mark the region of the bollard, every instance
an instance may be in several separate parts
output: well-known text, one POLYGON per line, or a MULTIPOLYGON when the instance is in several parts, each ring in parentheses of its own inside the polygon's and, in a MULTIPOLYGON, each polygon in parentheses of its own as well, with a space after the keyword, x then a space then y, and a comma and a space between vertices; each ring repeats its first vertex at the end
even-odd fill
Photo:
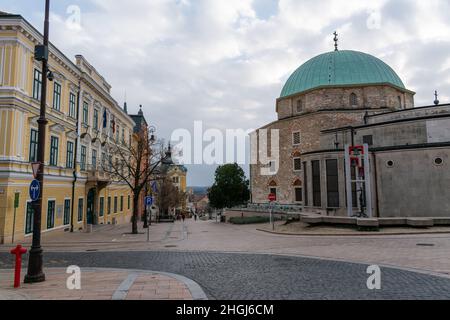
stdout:
POLYGON ((16 256, 15 261, 15 267, 14 284, 14 288, 19 288, 20 286, 20 278, 21 270, 22 258, 22 254, 24 254, 28 251, 20 245, 16 245, 18 246, 10 252, 12 254, 16 256))

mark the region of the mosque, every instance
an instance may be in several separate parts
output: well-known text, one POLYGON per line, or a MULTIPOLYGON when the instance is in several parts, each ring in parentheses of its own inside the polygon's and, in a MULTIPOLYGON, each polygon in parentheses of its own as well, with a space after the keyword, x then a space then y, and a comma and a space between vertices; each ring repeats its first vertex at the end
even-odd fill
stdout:
POLYGON ((440 104, 436 91, 434 105, 416 107, 414 103, 415 92, 408 89, 394 70, 380 59, 362 52, 338 49, 337 38, 335 38, 335 50, 316 56, 299 67, 288 79, 276 101, 277 120, 257 130, 259 148, 261 148, 260 134, 267 129, 269 137, 276 128, 279 133, 279 157, 271 155, 266 163, 259 161, 250 167, 251 202, 253 206, 267 206, 269 194, 275 195, 277 205, 328 216, 352 216, 382 218, 415 217, 450 217, 450 104, 440 104))

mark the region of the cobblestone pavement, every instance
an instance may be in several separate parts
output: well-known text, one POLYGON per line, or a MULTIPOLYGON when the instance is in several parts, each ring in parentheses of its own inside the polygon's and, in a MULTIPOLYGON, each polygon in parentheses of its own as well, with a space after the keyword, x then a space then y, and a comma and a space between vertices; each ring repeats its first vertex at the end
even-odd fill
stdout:
MULTIPOLYGON (((309 258, 250 254, 195 252, 102 252, 68 253, 46 252, 45 267, 66 267, 70 265, 77 265, 81 267, 124 268, 169 272, 182 275, 195 281, 201 286, 210 299, 240 299, 247 300, 272 299, 276 300, 301 299, 450 299, 450 279, 390 268, 381 268, 381 290, 369 290, 366 285, 368 277, 366 265, 309 258)), ((12 268, 12 258, 7 257, 7 266, 12 268)), ((4 262, 6 258, 4 252, 0 257, 4 262)))
MULTIPOLYGON (((183 275, 199 283, 210 298, 223 299, 424 299, 432 298, 450 299, 450 235, 444 234, 373 236, 291 236, 270 234, 256 230, 260 225, 238 226, 207 221, 187 221, 183 223, 152 225, 150 229, 150 242, 146 242, 147 236, 142 228, 140 235, 129 235, 129 226, 99 226, 94 233, 52 234, 43 234, 46 267, 66 267, 72 263, 83 267, 128 268, 170 272, 183 275), (366 267, 373 264, 382 266, 382 291, 371 291, 366 288, 367 275, 366 267)), ((12 256, 6 252, 12 247, 3 245, 0 249, 0 269, 12 268, 12 256)), ((29 247, 29 238, 23 245, 29 247)))
MULTIPOLYGON (((85 233, 43 234, 43 247, 46 252, 53 251, 74 251, 78 252, 95 251, 146 251, 150 250, 167 251, 199 251, 280 254, 291 256, 300 256, 315 257, 369 264, 376 264, 423 270, 450 275, 450 234, 357 236, 294 236, 270 234, 255 230, 262 225, 237 226, 209 221, 196 221, 186 220, 184 225, 180 222, 173 224, 162 224, 152 225, 150 229, 150 242, 146 242, 147 236, 144 229, 140 229, 141 235, 130 235, 130 226, 126 225, 97 227, 95 232, 89 234, 85 233)), ((9 251, 11 246, 2 245, 0 251, 9 251)), ((23 244, 27 249, 30 245, 29 238, 23 244)), ((1 258, 0 268, 3 268, 1 258)))
POLYGON ((32 300, 193 300, 193 296, 186 284, 170 275, 130 270, 123 270, 82 268, 81 273, 80 282, 81 286, 80 290, 68 290, 66 283, 71 274, 66 273, 66 269, 56 268, 51 268, 46 270, 46 281, 41 283, 33 284, 21 284, 20 289, 13 289, 12 286, 14 273, 13 270, 0 270, 0 300, 23 300, 27 299, 32 300))

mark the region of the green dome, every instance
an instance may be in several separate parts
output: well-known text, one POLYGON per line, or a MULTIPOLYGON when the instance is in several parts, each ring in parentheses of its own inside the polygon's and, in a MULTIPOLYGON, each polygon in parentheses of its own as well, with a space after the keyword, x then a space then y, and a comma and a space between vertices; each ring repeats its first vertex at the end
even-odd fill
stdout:
POLYGON ((281 98, 316 88, 330 86, 346 86, 368 84, 384 84, 388 83, 395 86, 406 90, 404 84, 394 70, 381 60, 371 55, 355 51, 345 50, 325 53, 313 58, 298 68, 290 77, 286 83, 281 93, 281 98))

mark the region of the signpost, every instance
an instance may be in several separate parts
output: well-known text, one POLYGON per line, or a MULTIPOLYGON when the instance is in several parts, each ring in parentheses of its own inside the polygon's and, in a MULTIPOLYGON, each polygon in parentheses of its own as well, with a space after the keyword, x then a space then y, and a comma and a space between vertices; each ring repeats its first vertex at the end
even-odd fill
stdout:
POLYGON ((38 200, 40 195, 41 187, 40 182, 37 180, 33 180, 30 185, 29 189, 29 193, 31 201, 34 202, 38 200))
POLYGON ((38 174, 41 163, 39 162, 34 162, 33 164, 32 162, 32 167, 33 175, 34 179, 37 179, 38 174))
POLYGON ((273 211, 273 204, 276 200, 276 194, 272 193, 270 193, 268 197, 268 199, 270 203, 270 223, 272 226, 272 227, 273 232, 275 228, 274 228, 273 211))
POLYGON ((20 193, 18 192, 15 193, 14 204, 14 217, 13 222, 12 239, 12 243, 14 243, 15 233, 16 215, 16 210, 19 206, 20 200, 20 193))
MULTIPOLYGON (((150 226, 151 224, 151 212, 150 208, 153 204, 153 197, 151 196, 147 196, 145 199, 145 205, 146 209, 145 209, 147 213, 147 219, 149 223, 150 226)), ((147 227, 147 242, 151 241, 150 240, 150 232, 149 234, 150 229, 151 228, 147 227)))

